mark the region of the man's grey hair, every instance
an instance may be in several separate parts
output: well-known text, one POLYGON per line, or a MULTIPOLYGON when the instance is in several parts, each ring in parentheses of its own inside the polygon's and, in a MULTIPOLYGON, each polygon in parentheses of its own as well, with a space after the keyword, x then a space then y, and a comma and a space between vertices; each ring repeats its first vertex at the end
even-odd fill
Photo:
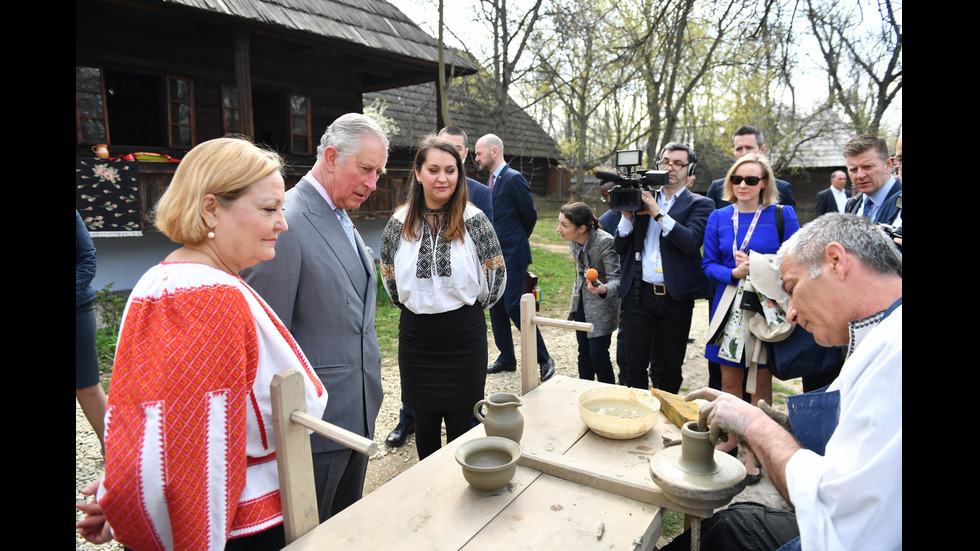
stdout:
POLYGON ((338 153, 338 162, 343 163, 348 156, 356 154, 365 135, 377 138, 387 152, 389 146, 389 142, 383 130, 377 122, 365 115, 357 113, 349 113, 341 116, 328 126, 321 138, 317 151, 317 157, 321 159, 325 149, 330 146, 335 147, 338 153))
POLYGON ((794 262, 802 263, 814 279, 821 274, 826 248, 830 243, 838 243, 851 255, 855 256, 863 265, 875 273, 884 275, 895 274, 902 278, 902 255, 898 251, 894 242, 875 224, 868 219, 853 214, 827 213, 807 224, 783 243, 777 254, 777 262, 781 265, 787 256, 791 256, 794 262))

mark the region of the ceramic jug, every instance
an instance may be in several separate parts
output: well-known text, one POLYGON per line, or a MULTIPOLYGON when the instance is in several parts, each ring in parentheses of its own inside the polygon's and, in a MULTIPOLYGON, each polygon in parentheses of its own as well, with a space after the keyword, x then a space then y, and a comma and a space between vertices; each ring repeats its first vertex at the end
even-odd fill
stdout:
POLYGON ((507 438, 519 444, 523 434, 524 424, 524 417, 518 409, 523 404, 519 397, 512 393, 495 393, 477 403, 474 408, 474 415, 484 425, 487 436, 498 436, 507 438), (485 415, 481 412, 482 406, 487 406, 487 411, 485 415))
POLYGON ((107 159, 109 156, 108 148, 107 144, 97 144, 91 148, 95 154, 97 158, 103 159, 107 159))

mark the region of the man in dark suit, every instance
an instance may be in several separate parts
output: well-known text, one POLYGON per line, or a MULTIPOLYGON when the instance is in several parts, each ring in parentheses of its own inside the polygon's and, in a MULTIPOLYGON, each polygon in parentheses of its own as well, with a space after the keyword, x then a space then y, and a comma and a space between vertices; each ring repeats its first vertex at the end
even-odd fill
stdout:
MULTIPOLYGON (((732 136, 734 161, 748 153, 765 154, 767 147, 764 143, 762 131, 755 127, 748 125, 741 125, 732 136)), ((724 177, 711 182, 706 196, 714 201, 716 209, 726 207, 731 203, 722 198, 724 187, 724 177)), ((785 205, 796 207, 791 184, 783 180, 775 179, 780 198, 779 203, 785 205)))
POLYGON ((855 187, 862 195, 849 200, 845 210, 849 213, 853 213, 870 219, 877 223, 893 224, 900 213, 898 199, 902 191, 902 183, 892 175, 892 159, 889 155, 887 144, 884 139, 872 134, 865 134, 851 139, 845 146, 843 151, 848 172, 855 187))
POLYGON ((693 182, 697 159, 693 150, 684 143, 668 143, 660 157, 659 168, 668 172, 669 180, 656 195, 648 191, 642 191, 643 210, 635 213, 623 212, 615 237, 616 253, 635 257, 633 285, 626 298, 623 324, 627 330, 626 338, 628 373, 627 385, 637 388, 654 387, 678 394, 682 380, 682 366, 685 358, 695 299, 710 297, 711 286, 701 267, 702 260, 701 249, 707 218, 714 209, 713 201, 692 192, 686 187, 693 182))
POLYGON ((833 171, 831 178, 831 186, 824 190, 818 192, 816 202, 814 219, 828 212, 832 212, 843 213, 849 196, 845 188, 847 180, 846 174, 842 171, 833 171))
MULTIPOLYGON (((284 208, 289 229, 278 237, 275 260, 258 264, 242 273, 245 280, 267 301, 296 340, 328 391, 329 399, 322 419, 373 440, 376 420, 383 398, 380 352, 375 329, 376 271, 366 246, 345 212, 359 207, 376 188, 378 177, 386 171, 388 141, 383 131, 372 119, 360 114, 346 114, 334 121, 322 136, 314 166, 286 196, 284 208)), ((369 458, 315 433, 311 437, 316 493, 321 523, 361 498, 369 458)))
MULTIPOLYGON (((490 173, 489 182, 493 205, 493 225, 503 251, 507 272, 507 285, 503 296, 490 310, 490 317, 494 339, 500 353, 497 359, 487 370, 489 374, 505 371, 515 371, 517 363, 510 326, 510 320, 520 331, 520 299, 524 292, 524 284, 528 266, 532 260, 528 238, 533 231, 537 216, 528 182, 521 173, 511 167, 504 161, 502 141, 496 135, 488 134, 477 140, 475 147, 475 160, 480 167, 490 173)), ((535 326, 539 367, 542 382, 548 380, 555 373, 554 362, 548 352, 539 330, 535 326)))
MULTIPOLYGON (((399 421, 395 428, 390 432, 385 441, 388 446, 399 447, 404 444, 408 436, 415 432, 415 422, 414 413, 411 408, 403 404, 399 416, 399 421)), ((493 211, 491 193, 488 187, 471 178, 467 177, 467 182, 469 194, 469 201, 481 209, 492 223, 493 219, 493 211)), ((460 154, 464 164, 468 156, 467 137, 465 132, 458 126, 451 125, 440 130, 438 136, 452 143, 460 154)))

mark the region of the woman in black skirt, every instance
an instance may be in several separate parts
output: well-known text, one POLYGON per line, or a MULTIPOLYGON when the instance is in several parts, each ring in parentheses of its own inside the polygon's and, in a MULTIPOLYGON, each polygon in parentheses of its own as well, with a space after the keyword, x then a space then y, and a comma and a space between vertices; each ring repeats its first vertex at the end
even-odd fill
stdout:
POLYGON ((486 320, 483 310, 493 306, 506 286, 506 272, 500 244, 486 215, 468 201, 468 189, 461 156, 450 142, 431 136, 423 140, 416 154, 408 200, 393 214, 384 231, 381 244, 381 272, 383 283, 391 299, 401 310, 399 329, 399 363, 403 404, 415 409, 416 441, 420 460, 441 448, 441 426, 445 420, 447 440, 451 441, 471 428, 473 407, 484 395, 488 350, 486 320))

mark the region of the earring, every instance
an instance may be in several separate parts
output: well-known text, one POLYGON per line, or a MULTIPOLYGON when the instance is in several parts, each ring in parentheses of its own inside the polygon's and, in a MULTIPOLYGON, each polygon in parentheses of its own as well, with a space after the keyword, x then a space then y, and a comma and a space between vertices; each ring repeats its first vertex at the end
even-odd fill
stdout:
POLYGON ((215 235, 212 228, 207 234, 207 237, 210 239, 214 239, 215 237, 215 235))

